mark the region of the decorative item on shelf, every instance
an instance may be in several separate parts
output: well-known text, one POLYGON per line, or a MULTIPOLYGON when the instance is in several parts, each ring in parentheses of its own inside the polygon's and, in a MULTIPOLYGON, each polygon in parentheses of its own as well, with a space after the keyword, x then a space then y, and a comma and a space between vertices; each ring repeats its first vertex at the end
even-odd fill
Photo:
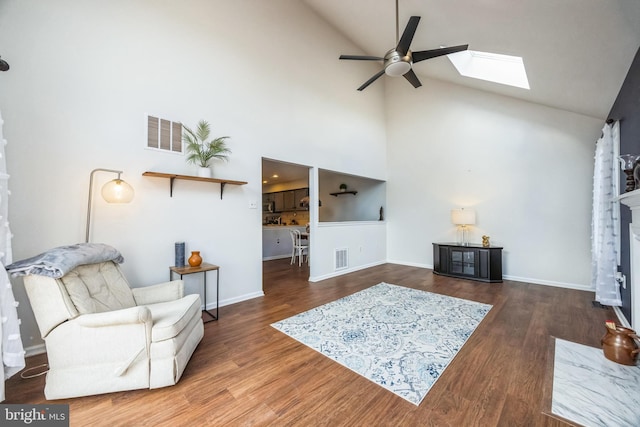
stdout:
POLYGON ((202 263, 202 258, 200 255, 200 251, 192 251, 191 254, 190 258, 188 260, 189 265, 192 267, 197 267, 201 265, 202 263))
POLYGON ((482 246, 485 247, 489 247, 490 245, 490 240, 489 242, 490 236, 484 235, 482 237, 482 246))
POLYGON ((468 244, 467 239, 467 227, 470 225, 474 225, 476 221, 475 211, 468 209, 461 208, 451 210, 451 222, 456 225, 462 227, 462 239, 460 243, 465 246, 469 245, 468 244))
POLYGON ((626 175, 626 185, 625 192, 633 191, 636 187, 636 183, 634 177, 634 171, 640 159, 640 155, 624 154, 626 155, 620 155, 619 158, 623 171, 626 175))
POLYGON ((183 141, 186 145, 185 147, 188 154, 186 159, 187 163, 191 163, 198 166, 198 177, 212 178, 212 173, 210 164, 213 159, 217 159, 227 161, 231 151, 226 145, 226 140, 229 136, 217 137, 210 141, 210 124, 206 121, 201 119, 195 132, 183 124, 183 141))
POLYGON ((88 196, 87 213, 86 228, 85 243, 89 243, 89 239, 91 216, 91 211, 93 187, 93 177, 96 172, 109 172, 117 174, 118 177, 108 182, 102 187, 101 194, 104 200, 109 203, 130 203, 134 196, 134 190, 130 185, 120 178, 123 171, 99 168, 93 170, 90 174, 89 192, 88 196))
POLYGON ((640 189, 640 162, 637 162, 634 168, 633 172, 635 189, 640 189))
POLYGON ((381 206, 379 210, 379 221, 383 221, 384 219, 384 210, 382 206, 381 206))
POLYGON ((181 267, 185 265, 185 242, 176 242, 175 245, 175 266, 177 267, 181 267))
POLYGON ((348 188, 346 184, 342 183, 343 184, 340 184, 339 188, 341 192, 345 192, 347 189, 348 188))
POLYGON ((634 339, 639 339, 634 330, 621 326, 617 325, 612 320, 605 323, 607 333, 601 338, 601 343, 605 357, 614 362, 626 365, 635 366, 637 356, 640 351, 634 339))
POLYGON ((10 68, 9 64, 4 60, 3 61, 0 57, 0 71, 8 71, 10 68))
MULTIPOLYGON (((300 201, 301 206, 304 207, 309 207, 309 204, 310 200, 309 196, 304 196, 300 201)), ((322 207, 322 203, 320 199, 318 202, 318 206, 321 207, 322 207)))

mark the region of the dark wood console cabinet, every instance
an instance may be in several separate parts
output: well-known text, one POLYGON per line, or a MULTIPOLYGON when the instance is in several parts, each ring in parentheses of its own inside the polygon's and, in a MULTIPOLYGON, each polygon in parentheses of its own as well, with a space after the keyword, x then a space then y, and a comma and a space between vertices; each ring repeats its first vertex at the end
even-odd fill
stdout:
POLYGON ((454 243, 433 243, 434 273, 441 275, 487 282, 502 282, 502 247, 491 246, 487 247, 476 244, 463 245, 454 243))

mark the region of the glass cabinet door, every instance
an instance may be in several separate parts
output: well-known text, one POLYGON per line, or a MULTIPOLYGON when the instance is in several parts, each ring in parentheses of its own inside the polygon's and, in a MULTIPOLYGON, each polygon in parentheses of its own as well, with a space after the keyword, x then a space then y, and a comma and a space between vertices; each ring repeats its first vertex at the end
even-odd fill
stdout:
POLYGON ((450 272, 455 274, 459 274, 471 276, 475 276, 475 251, 466 249, 453 249, 452 247, 450 254, 450 272))
POLYGON ((475 252, 473 251, 466 251, 464 252, 463 253, 463 274, 468 275, 475 275, 475 252))
POLYGON ((450 249, 450 272, 456 274, 463 274, 463 251, 454 249, 450 249))

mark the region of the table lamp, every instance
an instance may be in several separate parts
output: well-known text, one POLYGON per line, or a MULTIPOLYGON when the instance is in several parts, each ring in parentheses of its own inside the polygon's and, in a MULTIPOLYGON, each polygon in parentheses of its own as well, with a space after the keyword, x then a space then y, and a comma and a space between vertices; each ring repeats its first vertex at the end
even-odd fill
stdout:
POLYGON ((474 210, 461 208, 459 209, 451 209, 451 222, 456 225, 462 227, 462 245, 467 246, 468 244, 466 236, 467 228, 468 225, 474 225, 476 221, 476 215, 474 210))

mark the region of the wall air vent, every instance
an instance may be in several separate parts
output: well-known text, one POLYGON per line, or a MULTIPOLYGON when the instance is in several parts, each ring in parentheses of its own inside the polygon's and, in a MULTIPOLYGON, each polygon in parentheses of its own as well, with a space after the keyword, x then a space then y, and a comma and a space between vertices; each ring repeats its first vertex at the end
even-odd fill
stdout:
POLYGON ((335 270, 340 270, 348 268, 348 248, 342 248, 338 249, 335 249, 334 264, 335 262, 335 270))
POLYGON ((182 135, 182 123, 172 121, 149 115, 147 117, 147 148, 180 154, 183 152, 182 135))

